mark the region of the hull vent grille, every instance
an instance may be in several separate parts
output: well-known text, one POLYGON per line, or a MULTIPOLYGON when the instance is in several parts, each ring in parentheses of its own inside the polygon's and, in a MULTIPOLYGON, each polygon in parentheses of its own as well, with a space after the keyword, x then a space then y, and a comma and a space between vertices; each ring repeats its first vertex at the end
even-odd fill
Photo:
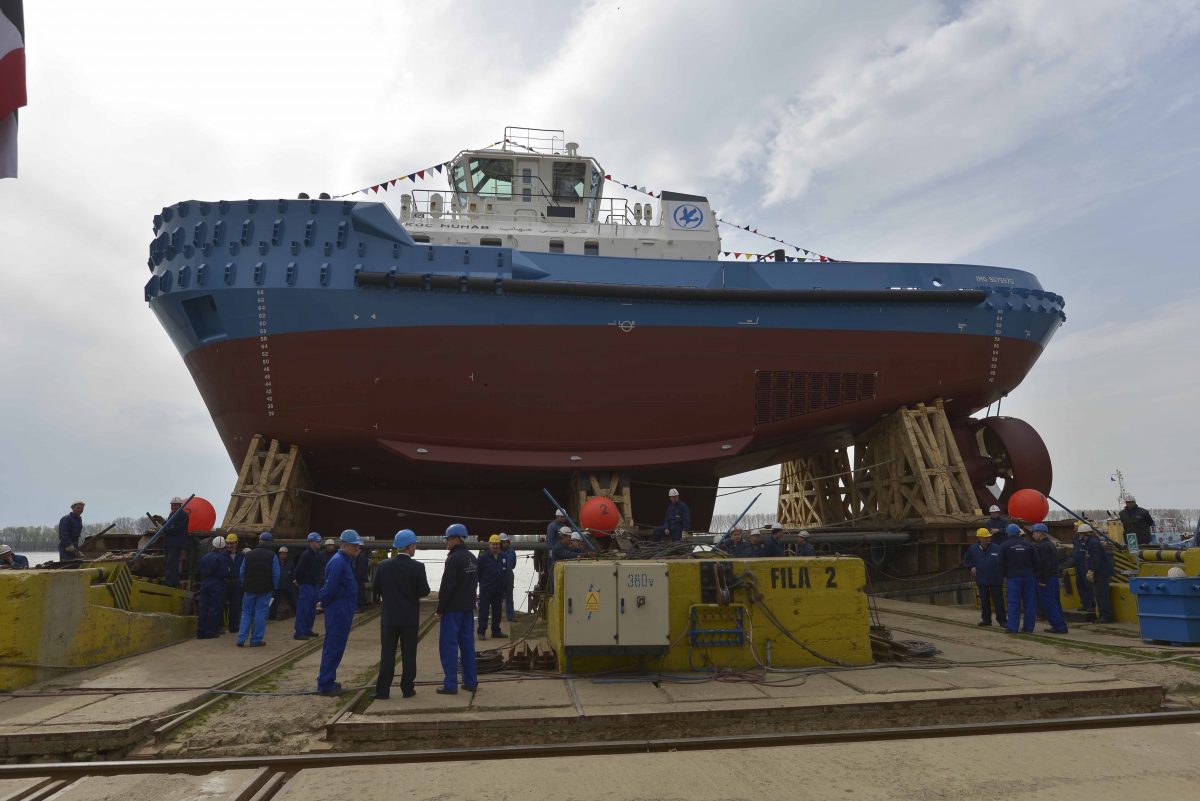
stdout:
POLYGON ((821 411, 850 403, 874 399, 876 394, 876 375, 871 373, 792 371, 757 371, 756 378, 755 424, 760 425, 821 411))

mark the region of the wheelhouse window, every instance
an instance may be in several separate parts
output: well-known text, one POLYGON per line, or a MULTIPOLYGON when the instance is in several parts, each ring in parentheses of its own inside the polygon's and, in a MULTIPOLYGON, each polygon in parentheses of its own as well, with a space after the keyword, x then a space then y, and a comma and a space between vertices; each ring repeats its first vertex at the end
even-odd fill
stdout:
POLYGON ((480 245, 483 246, 499 247, 503 244, 499 237, 480 237, 480 245))
POLYGON ((470 159, 469 166, 474 191, 481 196, 488 196, 502 198, 511 198, 512 194, 513 174, 513 159, 503 159, 476 157, 470 159))
POLYGON ((578 202, 583 200, 585 196, 587 165, 583 162, 553 162, 553 185, 552 190, 556 201, 563 202, 578 202))
POLYGON ((419 243, 426 243, 426 244, 430 242, 430 237, 426 234, 412 234, 411 236, 414 242, 419 243))
POLYGON ((584 244, 584 255, 593 255, 591 256, 599 255, 599 243, 595 240, 586 240, 584 244))
POLYGON ((564 240, 560 239, 551 239, 549 242, 549 253, 564 253, 564 240))

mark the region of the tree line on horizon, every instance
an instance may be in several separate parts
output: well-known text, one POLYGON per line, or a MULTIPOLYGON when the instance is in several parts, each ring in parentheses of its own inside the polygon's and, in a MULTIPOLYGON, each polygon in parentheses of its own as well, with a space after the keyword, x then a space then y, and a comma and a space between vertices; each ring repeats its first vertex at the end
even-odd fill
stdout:
MULTIPOLYGON (((55 551, 59 542, 57 525, 52 526, 7 526, 0 529, 0 543, 7 544, 17 551, 55 551)), ((139 518, 129 517, 119 517, 107 522, 85 523, 82 528, 82 538, 97 534, 112 525, 114 530, 110 533, 144 533, 155 529, 151 520, 144 516, 139 518)))

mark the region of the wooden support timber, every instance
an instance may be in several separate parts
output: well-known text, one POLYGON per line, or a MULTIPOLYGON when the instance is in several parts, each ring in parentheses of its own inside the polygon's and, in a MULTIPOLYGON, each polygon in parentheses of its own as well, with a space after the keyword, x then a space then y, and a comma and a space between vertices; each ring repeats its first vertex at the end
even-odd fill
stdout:
POLYGON ((302 538, 307 534, 311 497, 305 490, 311 489, 311 481, 297 445, 286 449, 275 439, 267 440, 256 434, 251 441, 221 527, 228 533, 249 534, 270 531, 280 538, 302 538))
POLYGON ((812 526, 848 523, 906 525, 939 522, 965 522, 980 517, 980 511, 940 398, 932 404, 900 409, 856 438, 854 448, 854 470, 849 471, 845 449, 791 461, 781 466, 779 521, 796 526, 812 526))
POLYGON ((779 521, 798 527, 830 525, 851 522, 860 512, 861 504, 851 471, 848 450, 840 447, 829 453, 807 456, 781 464, 781 477, 778 516, 779 521))
POLYGON ((633 519, 629 477, 617 472, 603 473, 573 473, 569 512, 574 520, 579 521, 580 510, 590 497, 604 497, 612 500, 621 517, 618 529, 629 529, 633 527, 633 519))

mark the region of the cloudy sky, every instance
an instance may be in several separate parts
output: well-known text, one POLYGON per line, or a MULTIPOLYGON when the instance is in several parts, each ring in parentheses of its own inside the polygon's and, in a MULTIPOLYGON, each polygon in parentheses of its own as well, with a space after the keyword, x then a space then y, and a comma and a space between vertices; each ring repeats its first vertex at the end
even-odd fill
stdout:
MULTIPOLYGON (((1200 504, 1200 359, 1200 247, 1200 8, 1193 2, 1015 0, 1011 2, 589 2, 359 2, 332 9, 325 2, 60 2, 25 3, 30 106, 21 113, 20 178, 0 183, 0 524, 53 523, 77 495, 87 500, 92 521, 162 509, 169 496, 194 491, 223 507, 235 475, 181 360, 141 299, 152 214, 186 198, 293 197, 299 191, 345 192, 444 161, 460 149, 495 142, 507 124, 560 128, 624 182, 709 195, 722 215, 838 258, 980 263, 1028 269, 1067 300, 1068 321, 1026 382, 1004 402, 1003 412, 1025 418, 1042 432, 1055 460, 1055 496, 1078 507, 1115 506, 1109 475, 1118 466, 1147 507, 1200 504)), ((762 251, 771 243, 726 233, 726 249, 762 251)), ((754 511, 768 511, 775 499, 769 492, 754 511)))

